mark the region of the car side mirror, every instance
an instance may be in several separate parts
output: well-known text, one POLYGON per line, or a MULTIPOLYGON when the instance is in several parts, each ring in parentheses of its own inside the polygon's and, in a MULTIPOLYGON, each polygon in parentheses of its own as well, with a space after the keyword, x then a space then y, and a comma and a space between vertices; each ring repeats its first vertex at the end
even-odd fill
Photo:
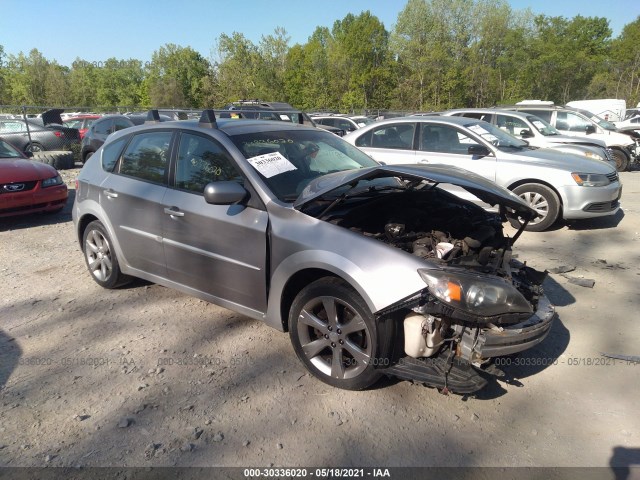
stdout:
POLYGON ((468 154, 474 156, 478 156, 482 157, 490 155, 490 150, 486 147, 482 145, 470 145, 468 148, 468 154))
POLYGON ((207 184, 204 191, 204 198, 207 203, 217 205, 228 205, 237 203, 243 200, 247 195, 247 190, 236 181, 219 181, 207 184))
POLYGON ((596 133, 596 129, 594 125, 588 125, 586 128, 585 133, 587 134, 591 134, 596 133))
POLYGON ((520 131, 520 136, 523 138, 531 138, 534 136, 531 130, 527 129, 524 129, 520 131))

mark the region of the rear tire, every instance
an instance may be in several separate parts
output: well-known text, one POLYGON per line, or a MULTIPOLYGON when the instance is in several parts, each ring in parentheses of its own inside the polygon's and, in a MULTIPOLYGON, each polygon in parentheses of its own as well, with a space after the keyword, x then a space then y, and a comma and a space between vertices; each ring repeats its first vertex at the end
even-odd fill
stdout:
POLYGON ((109 235, 101 222, 96 220, 88 224, 83 234, 83 238, 82 247, 85 259, 85 262, 94 281, 104 288, 112 289, 130 282, 132 279, 122 273, 119 267, 119 263, 109 235))
POLYGON ((88 151, 84 153, 82 160, 82 164, 86 163, 86 162, 94 153, 94 151, 88 151))
POLYGON ((292 344, 297 356, 310 372, 320 380, 335 387, 350 390, 361 390, 371 386, 379 380, 383 373, 375 368, 377 363, 381 364, 379 357, 378 331, 375 318, 364 301, 353 288, 339 278, 324 277, 304 287, 293 301, 289 314, 289 331, 292 344))
POLYGON ((32 153, 44 151, 44 147, 38 143, 34 142, 32 142, 25 147, 25 152, 32 152, 32 153))
POLYGON ((547 186, 539 184, 523 184, 513 189, 513 192, 523 200, 531 207, 538 212, 541 216, 530 221, 526 228, 527 231, 539 232, 547 229, 553 225, 558 219, 560 215, 560 201, 556 193, 547 186))

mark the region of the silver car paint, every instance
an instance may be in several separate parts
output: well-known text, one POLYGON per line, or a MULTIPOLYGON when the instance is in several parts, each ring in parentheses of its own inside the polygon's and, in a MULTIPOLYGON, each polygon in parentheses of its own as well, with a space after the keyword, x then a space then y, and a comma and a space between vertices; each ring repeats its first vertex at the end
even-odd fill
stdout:
POLYGON ((562 202, 562 215, 564 219, 579 219, 613 215, 618 211, 619 207, 607 212, 584 212, 584 208, 591 203, 610 202, 614 201, 619 197, 622 187, 619 180, 604 187, 583 187, 576 184, 571 175, 571 172, 603 174, 612 174, 616 172, 614 168, 604 162, 548 149, 538 149, 513 153, 502 151, 463 126, 472 123, 486 123, 478 120, 461 117, 451 117, 433 116, 431 117, 412 117, 398 118, 382 121, 362 128, 345 136, 344 140, 354 145, 357 139, 371 130, 386 125, 397 123, 431 123, 452 126, 490 150, 491 155, 483 157, 468 155, 411 150, 388 149, 365 147, 358 147, 376 160, 388 164, 418 163, 427 164, 441 164, 460 167, 482 176, 506 188, 510 188, 515 184, 523 182, 535 183, 542 181, 552 186, 559 195, 562 202))
MULTIPOLYGON (((80 184, 73 210, 74 223, 79 227, 80 216, 92 215, 102 222, 110 235, 123 273, 138 277, 179 290, 254 318, 263 320, 272 327, 283 330, 287 319, 281 316, 281 302, 283 291, 293 274, 309 269, 322 269, 344 278, 357 290, 372 311, 376 312, 425 288, 417 270, 431 265, 428 261, 329 223, 315 219, 281 202, 273 196, 253 169, 244 167, 246 162, 238 162, 266 206, 266 212, 234 205, 225 207, 206 204, 202 196, 187 194, 195 198, 193 206, 182 202, 185 216, 172 218, 164 209, 174 207, 175 197, 165 193, 159 207, 123 211, 118 215, 108 211, 114 203, 124 198, 117 189, 129 187, 124 179, 140 184, 157 199, 160 195, 154 188, 169 189, 105 172, 101 168, 102 147, 86 163, 78 178, 80 184), (209 217, 214 212, 251 222, 250 237, 243 239, 239 249, 238 224, 212 221, 212 236, 194 241, 176 235, 178 225, 190 230, 187 218, 195 220, 205 209, 209 217), (193 266, 200 261, 218 266, 225 265, 226 277, 214 279, 213 286, 202 276, 185 283, 175 280, 175 274, 180 275, 183 282, 188 277, 178 264, 184 261, 193 266), (142 263, 134 256, 142 253, 143 260, 152 252, 160 258, 166 258, 172 272, 158 268, 146 270, 150 262, 142 263), (151 210, 165 228, 164 232, 142 217, 151 210), (271 250, 271 272, 265 272, 267 235, 271 250), (142 222, 136 227, 132 226, 129 214, 142 222), (108 188, 119 197, 111 198, 103 196, 108 188), (268 302, 264 302, 269 278, 268 302), (89 186, 88 179, 101 187, 89 186), (228 284, 222 288, 219 284, 222 280, 228 284), (124 231, 126 246, 121 240, 124 231)), ((233 144, 215 131, 193 127, 181 123, 179 127, 213 136, 227 147, 234 156, 240 156, 233 144)), ((112 139, 142 131, 148 127, 141 126, 120 132, 112 139)), ((280 127, 284 130, 294 128, 312 128, 288 125, 280 127)), ((277 128, 269 125, 264 129, 277 128)))

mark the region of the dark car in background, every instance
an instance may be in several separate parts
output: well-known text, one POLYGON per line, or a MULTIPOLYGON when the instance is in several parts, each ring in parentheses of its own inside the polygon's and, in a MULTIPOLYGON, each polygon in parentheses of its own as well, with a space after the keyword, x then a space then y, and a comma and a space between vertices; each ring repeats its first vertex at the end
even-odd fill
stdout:
MULTIPOLYGON (((347 132, 346 130, 329 125, 319 124, 311 117, 306 113, 296 109, 291 105, 285 102, 267 102, 260 100, 240 100, 224 107, 225 110, 231 110, 242 114, 243 118, 249 118, 267 120, 287 121, 311 126, 329 131, 339 136, 344 136, 347 132)), ((225 114, 220 116, 224 118, 225 114)))
POLYGON ((40 118, 30 118, 26 120, 24 118, 0 119, 0 139, 6 141, 23 152, 35 152, 57 150, 73 150, 73 146, 80 143, 80 135, 78 129, 65 127, 60 116, 62 109, 53 109, 44 112, 40 118))
MULTIPOLYGON (((146 113, 131 113, 123 115, 117 114, 106 115, 96 121, 92 124, 82 140, 81 149, 81 160, 84 164, 88 158, 103 144, 108 136, 113 133, 133 126, 144 124, 149 118, 146 113)), ((166 115, 159 115, 159 121, 169 121, 173 119, 166 115)))
POLYGON ((24 154, 4 141, 0 140, 0 217, 4 217, 39 212, 54 213, 63 209, 67 201, 68 193, 67 188, 56 169, 49 165, 31 160, 24 154))

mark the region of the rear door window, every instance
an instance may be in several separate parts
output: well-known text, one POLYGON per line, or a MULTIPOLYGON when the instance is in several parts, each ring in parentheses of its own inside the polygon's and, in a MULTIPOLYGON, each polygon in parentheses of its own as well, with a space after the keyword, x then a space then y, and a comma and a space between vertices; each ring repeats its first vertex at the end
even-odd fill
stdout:
POLYGON ((415 123, 397 123, 384 126, 371 131, 356 140, 356 146, 389 149, 396 149, 409 150, 413 149, 413 142, 415 130, 415 123))
POLYGON ((161 184, 166 183, 167 164, 168 165, 172 132, 154 132, 135 135, 125 150, 120 163, 119 172, 120 174, 137 178, 143 180, 161 184))

